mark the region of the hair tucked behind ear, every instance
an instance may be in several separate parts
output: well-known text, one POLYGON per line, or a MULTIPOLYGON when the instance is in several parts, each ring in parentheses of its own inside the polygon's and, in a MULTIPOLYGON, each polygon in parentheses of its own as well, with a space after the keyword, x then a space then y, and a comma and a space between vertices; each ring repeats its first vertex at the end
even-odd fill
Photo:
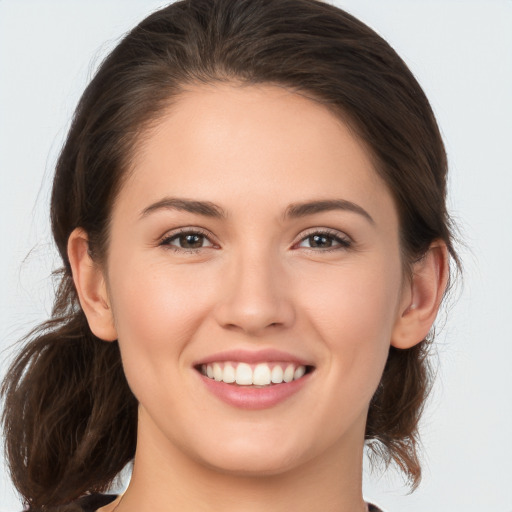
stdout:
MULTIPOLYGON (((181 0, 153 14, 132 30, 105 60, 79 102, 68 137, 58 161, 52 193, 51 214, 53 235, 63 262, 62 281, 52 319, 29 335, 27 344, 14 362, 1 390, 5 400, 4 423, 7 455, 15 485, 34 510, 68 503, 87 492, 106 489, 116 475, 135 454, 137 405, 124 377, 117 342, 106 343, 93 336, 80 309, 72 283, 66 244, 71 233, 78 226, 87 232, 91 257, 101 266, 108 255, 109 223, 112 207, 146 128, 158 119, 188 84, 232 81, 238 84, 277 84, 321 102, 354 130, 373 158, 375 169, 391 191, 399 214, 404 266, 423 255, 435 239, 444 241, 452 258, 457 262, 445 200, 447 164, 442 139, 427 98, 402 60, 378 34, 350 15, 326 3, 313 0, 181 0)), ((431 383, 426 354, 430 343, 424 341, 410 350, 391 349, 381 382, 370 405, 366 433, 367 442, 388 461, 395 461, 415 485, 421 476, 416 447, 418 421, 431 383)))

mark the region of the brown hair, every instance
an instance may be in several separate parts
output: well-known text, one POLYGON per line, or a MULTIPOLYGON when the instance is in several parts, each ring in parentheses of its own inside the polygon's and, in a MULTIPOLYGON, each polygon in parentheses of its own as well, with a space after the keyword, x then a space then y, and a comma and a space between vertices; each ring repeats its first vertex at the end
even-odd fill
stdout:
MULTIPOLYGON (((442 140, 428 100, 404 62, 380 36, 352 16, 335 7, 316 0, 182 0, 152 14, 131 31, 108 56, 80 99, 66 142, 57 163, 51 203, 51 219, 54 238, 63 262, 52 318, 30 334, 22 351, 13 363, 1 389, 5 400, 3 422, 6 438, 6 452, 14 484, 33 510, 65 504, 88 492, 106 490, 118 473, 135 456, 137 403, 124 378, 118 343, 106 343, 92 335, 77 299, 67 254, 67 238, 76 227, 82 227, 89 235, 91 255, 101 262, 108 244, 110 212, 141 135, 186 84, 233 81, 244 84, 275 83, 320 101, 351 126, 372 153, 376 169, 394 196, 400 218, 401 240, 405 266, 424 254, 433 240, 442 239, 456 262, 445 201, 447 162, 442 140)), ((430 341, 426 340, 406 351, 391 348, 382 379, 370 405, 366 430, 367 444, 387 462, 395 461, 415 485, 421 477, 416 445, 418 422, 431 382, 427 356, 430 341)))

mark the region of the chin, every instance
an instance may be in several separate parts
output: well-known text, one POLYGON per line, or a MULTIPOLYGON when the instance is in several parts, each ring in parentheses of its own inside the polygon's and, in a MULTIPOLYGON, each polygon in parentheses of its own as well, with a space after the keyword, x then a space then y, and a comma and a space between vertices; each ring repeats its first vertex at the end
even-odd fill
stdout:
POLYGON ((249 459, 249 457, 239 455, 232 458, 224 458, 218 461, 212 461, 208 464, 209 468, 221 473, 243 478, 275 476, 289 472, 301 464, 296 457, 287 457, 279 458, 272 456, 261 457, 261 452, 258 457, 249 459))
POLYGON ((301 464, 302 460, 307 458, 305 453, 301 453, 298 446, 308 446, 305 441, 295 446, 284 446, 281 434, 278 439, 267 438, 265 443, 257 443, 254 439, 248 438, 240 439, 236 442, 219 441, 212 447, 198 456, 204 465, 219 472, 231 474, 243 477, 268 476, 281 474, 291 470, 301 464))

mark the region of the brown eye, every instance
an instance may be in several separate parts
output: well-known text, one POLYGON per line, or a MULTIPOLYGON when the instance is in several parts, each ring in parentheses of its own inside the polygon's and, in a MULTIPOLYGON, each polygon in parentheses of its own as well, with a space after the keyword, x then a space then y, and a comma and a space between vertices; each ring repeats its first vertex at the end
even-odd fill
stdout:
POLYGON ((300 247, 311 249, 320 249, 333 250, 346 248, 350 247, 351 243, 350 239, 344 237, 339 234, 333 234, 329 233, 317 232, 318 233, 313 233, 303 238, 299 244, 300 247))
POLYGON ((332 237, 330 237, 323 235, 313 235, 307 238, 310 247, 319 247, 321 248, 332 247, 333 243, 333 241, 332 237))
POLYGON ((162 246, 167 246, 177 250, 183 249, 184 250, 198 250, 207 247, 212 247, 213 245, 206 235, 199 232, 186 231, 188 232, 182 232, 165 238, 161 243, 162 246))
POLYGON ((181 248, 198 248, 202 247, 203 243, 205 237, 203 235, 195 234, 187 234, 185 235, 180 235, 177 239, 178 243, 181 248))

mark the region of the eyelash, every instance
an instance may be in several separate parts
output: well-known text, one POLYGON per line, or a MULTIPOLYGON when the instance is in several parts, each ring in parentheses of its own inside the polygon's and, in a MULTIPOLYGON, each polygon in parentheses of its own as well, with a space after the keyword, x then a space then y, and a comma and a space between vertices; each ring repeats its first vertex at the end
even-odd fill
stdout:
MULTIPOLYGON (((166 236, 161 239, 159 245, 167 249, 177 252, 187 254, 194 254, 208 247, 218 247, 211 239, 211 234, 198 228, 183 228, 178 231, 166 236), (195 248, 184 248, 171 245, 172 242, 182 236, 193 235, 206 238, 212 244, 211 246, 195 248)), ((331 252, 349 249, 352 245, 352 240, 347 236, 339 232, 325 228, 313 230, 303 235, 299 241, 292 246, 295 247, 300 247, 300 244, 309 238, 316 236, 323 237, 339 244, 331 248, 318 249, 310 247, 303 247, 303 249, 317 253, 320 252, 331 252)))
POLYGON ((177 252, 187 254, 194 254, 206 247, 194 248, 190 249, 178 247, 171 245, 171 242, 178 239, 182 236, 190 235, 194 235, 202 237, 209 240, 213 248, 217 245, 211 241, 212 235, 209 233, 198 228, 183 228, 169 235, 164 236, 160 241, 159 245, 167 249, 177 252))
POLYGON ((331 252, 349 249, 352 245, 352 240, 348 236, 341 233, 337 231, 326 228, 321 229, 316 229, 309 232, 302 236, 302 237, 298 243, 293 245, 296 247, 304 241, 311 237, 316 236, 324 237, 330 240, 339 244, 331 248, 323 249, 317 249, 310 247, 304 247, 305 250, 316 252, 331 252))

